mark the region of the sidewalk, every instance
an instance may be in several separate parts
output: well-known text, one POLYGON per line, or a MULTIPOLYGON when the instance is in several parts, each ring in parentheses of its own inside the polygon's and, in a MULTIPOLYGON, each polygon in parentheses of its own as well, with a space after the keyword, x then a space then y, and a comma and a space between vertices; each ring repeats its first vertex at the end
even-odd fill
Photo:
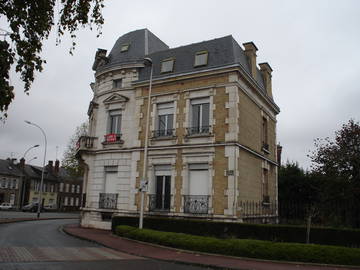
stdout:
POLYGON ((308 270, 335 270, 356 269, 360 269, 359 267, 349 267, 322 265, 314 265, 299 263, 286 263, 239 258, 217 255, 190 252, 141 242, 122 238, 114 235, 110 231, 94 229, 82 228, 78 225, 69 225, 62 228, 66 233, 79 238, 89 240, 119 251, 138 256, 155 259, 174 262, 220 268, 231 269, 271 270, 287 270, 291 269, 308 270))

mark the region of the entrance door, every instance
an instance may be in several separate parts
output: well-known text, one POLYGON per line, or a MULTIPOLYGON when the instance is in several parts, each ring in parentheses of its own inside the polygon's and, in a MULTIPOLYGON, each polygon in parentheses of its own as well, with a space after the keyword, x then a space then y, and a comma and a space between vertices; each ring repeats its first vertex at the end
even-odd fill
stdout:
POLYGON ((156 176, 156 206, 155 204, 156 209, 161 210, 169 210, 170 208, 170 200, 171 176, 156 176))

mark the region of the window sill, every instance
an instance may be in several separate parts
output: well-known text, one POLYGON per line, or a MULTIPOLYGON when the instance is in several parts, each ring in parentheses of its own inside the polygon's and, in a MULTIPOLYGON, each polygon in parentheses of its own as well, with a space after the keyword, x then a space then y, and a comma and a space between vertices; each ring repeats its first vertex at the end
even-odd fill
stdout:
POLYGON ((192 138, 207 137, 212 137, 215 135, 211 133, 195 133, 197 134, 185 135, 185 138, 192 138))
POLYGON ((160 136, 156 137, 151 137, 151 140, 158 141, 169 140, 173 140, 177 138, 177 136, 160 136))
POLYGON ((262 146, 262 151, 266 154, 270 154, 270 151, 267 149, 263 147, 262 146))
POLYGON ((110 142, 105 142, 107 141, 102 142, 102 144, 104 148, 107 147, 116 146, 121 147, 124 143, 124 141, 122 140, 118 140, 120 141, 110 142))

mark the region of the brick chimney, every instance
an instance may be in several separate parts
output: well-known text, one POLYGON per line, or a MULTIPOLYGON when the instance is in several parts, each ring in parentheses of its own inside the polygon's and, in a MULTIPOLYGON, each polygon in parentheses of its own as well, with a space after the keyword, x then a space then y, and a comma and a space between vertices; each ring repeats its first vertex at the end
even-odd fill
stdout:
POLYGON ((272 75, 272 71, 273 71, 270 65, 266 62, 265 63, 261 63, 259 64, 260 68, 260 71, 263 77, 266 91, 268 96, 272 98, 272 79, 271 81, 272 75))
POLYGON ((47 165, 49 172, 53 172, 53 161, 51 160, 48 161, 48 167, 47 165))
POLYGON ((55 166, 54 171, 57 176, 59 172, 60 162, 60 161, 58 160, 55 161, 55 166))
POLYGON ((25 168, 25 160, 23 157, 20 159, 20 163, 18 164, 20 164, 20 168, 23 169, 25 168))
POLYGON ((245 55, 247 56, 249 64, 251 75, 254 79, 256 79, 257 71, 256 60, 257 54, 256 56, 256 51, 258 50, 256 46, 253 42, 246 42, 248 43, 243 43, 243 45, 245 48, 245 55))

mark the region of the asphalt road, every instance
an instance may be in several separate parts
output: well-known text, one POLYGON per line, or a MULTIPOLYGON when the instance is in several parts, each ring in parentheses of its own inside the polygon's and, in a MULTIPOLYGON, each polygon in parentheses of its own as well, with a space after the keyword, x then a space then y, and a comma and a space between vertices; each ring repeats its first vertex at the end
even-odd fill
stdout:
MULTIPOLYGON (((37 213, 28 212, 14 211, 10 211, 0 210, 0 220, 12 219, 17 218, 35 218, 37 217, 37 213)), ((79 218, 79 213, 65 212, 41 212, 40 217, 43 218, 68 218, 70 217, 75 218, 79 218)))
POLYGON ((93 243, 71 237, 62 232, 59 228, 63 225, 76 223, 78 220, 68 220, 46 220, 22 222, 5 224, 0 224, 0 269, 13 270, 31 270, 35 269, 58 270, 69 269, 86 270, 132 269, 159 270, 164 270, 168 269, 175 270, 199 270, 210 269, 186 265, 177 264, 141 258, 112 250, 93 243))

